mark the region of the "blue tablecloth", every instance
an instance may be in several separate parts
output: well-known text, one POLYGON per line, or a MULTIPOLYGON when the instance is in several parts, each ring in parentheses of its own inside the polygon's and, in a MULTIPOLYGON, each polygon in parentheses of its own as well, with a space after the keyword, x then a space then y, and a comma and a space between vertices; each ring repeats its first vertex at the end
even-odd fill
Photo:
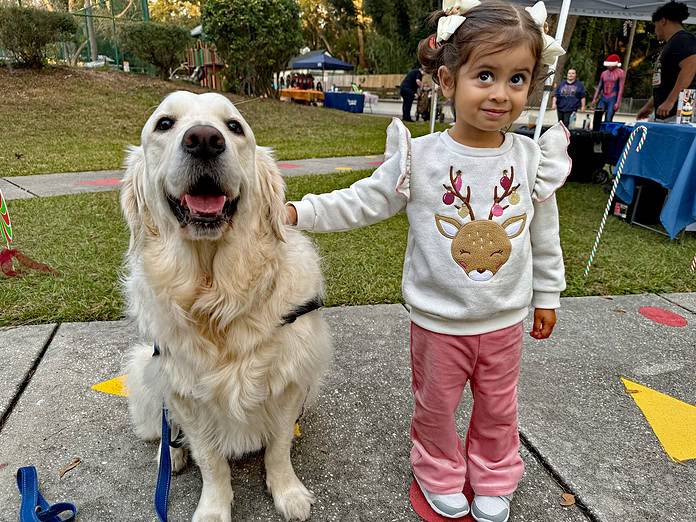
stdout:
MULTIPOLYGON (((640 153, 635 151, 640 135, 636 135, 625 163, 621 179, 616 192, 617 197, 627 204, 632 203, 635 187, 635 178, 639 177, 654 180, 669 190, 660 215, 660 221, 671 238, 675 238, 686 226, 696 221, 696 128, 689 125, 639 122, 636 126, 645 126, 648 130, 646 140, 640 153)), ((626 125, 606 129, 625 142, 635 127, 626 125)))
POLYGON ((362 93, 342 92, 326 92, 324 95, 324 107, 328 108, 332 108, 349 112, 362 113, 364 106, 364 97, 362 93))

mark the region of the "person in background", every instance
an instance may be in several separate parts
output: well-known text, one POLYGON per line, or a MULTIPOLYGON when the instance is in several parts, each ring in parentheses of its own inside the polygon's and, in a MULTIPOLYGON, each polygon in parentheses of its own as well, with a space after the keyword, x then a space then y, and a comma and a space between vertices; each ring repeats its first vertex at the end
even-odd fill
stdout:
POLYGON ((569 69, 565 80, 561 81, 555 92, 552 102, 552 108, 557 110, 558 118, 567 128, 570 128, 571 118, 574 113, 579 109, 585 112, 586 98, 585 87, 581 81, 577 80, 577 74, 575 69, 569 69))
POLYGON ((323 88, 322 84, 320 80, 318 80, 316 84, 316 90, 319 91, 323 92, 323 88))
POLYGON ((638 113, 637 118, 642 119, 649 117, 654 112, 653 119, 662 122, 674 121, 676 116, 679 93, 685 88, 696 88, 695 76, 696 72, 696 36, 684 29, 682 22, 688 18, 689 14, 688 8, 684 3, 672 1, 661 6, 652 14, 652 20, 655 25, 655 33, 659 41, 666 42, 655 64, 653 79, 653 95, 638 113))
POLYGON ((605 112, 605 121, 609 122, 613 121, 613 116, 620 106, 624 88, 625 74, 621 67, 620 57, 616 54, 610 54, 604 62, 604 66, 608 68, 601 74, 599 83, 596 88, 592 103, 593 107, 597 102, 599 96, 599 102, 595 107, 605 112))
POLYGON ((410 70, 406 75, 400 86, 400 94, 403 100, 402 111, 402 117, 403 121, 414 121, 411 117, 411 108, 416 95, 417 90, 423 85, 422 81, 423 73, 423 69, 419 66, 410 70))

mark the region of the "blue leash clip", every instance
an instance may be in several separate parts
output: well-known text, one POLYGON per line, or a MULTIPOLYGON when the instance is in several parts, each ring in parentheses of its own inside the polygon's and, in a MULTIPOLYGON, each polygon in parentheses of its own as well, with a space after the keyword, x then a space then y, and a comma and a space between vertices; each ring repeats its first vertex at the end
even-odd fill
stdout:
POLYGON ((70 522, 74 521, 77 513, 77 508, 71 503, 65 502, 61 502, 50 505, 41 494, 39 490, 37 469, 33 466, 18 468, 17 475, 17 485, 21 498, 21 503, 19 517, 19 522, 70 522), (66 513, 70 513, 69 519, 60 516, 66 513))

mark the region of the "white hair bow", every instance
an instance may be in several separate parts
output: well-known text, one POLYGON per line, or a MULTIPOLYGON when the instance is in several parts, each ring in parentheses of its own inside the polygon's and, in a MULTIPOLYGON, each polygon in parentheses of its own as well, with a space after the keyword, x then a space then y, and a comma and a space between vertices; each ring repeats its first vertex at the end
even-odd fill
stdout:
POLYGON ((524 8, 531 16, 535 22, 540 27, 542 34, 544 46, 542 52, 541 62, 546 65, 553 65, 555 59, 559 56, 565 54, 565 51, 559 42, 554 38, 546 33, 547 28, 546 19, 548 14, 543 1, 539 1, 531 7, 524 8))
POLYGON ((438 22, 436 43, 440 43, 449 39, 452 35, 466 19, 463 15, 472 8, 481 4, 480 0, 443 0, 443 10, 447 15, 440 18, 438 22))

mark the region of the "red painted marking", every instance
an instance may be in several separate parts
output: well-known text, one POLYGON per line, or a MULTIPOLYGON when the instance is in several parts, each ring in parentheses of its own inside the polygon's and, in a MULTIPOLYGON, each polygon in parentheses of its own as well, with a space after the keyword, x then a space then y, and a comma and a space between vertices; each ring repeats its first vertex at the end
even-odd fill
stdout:
MULTIPOLYGON (((442 516, 434 512, 427 502, 423 494, 415 480, 413 480, 410 487, 409 494, 409 498, 413 509, 417 515, 427 522, 451 522, 453 519, 442 516)), ((471 514, 455 520, 466 521, 473 521, 471 514)), ((465 489, 465 493, 470 493, 466 496, 471 499, 471 492, 466 491, 468 488, 465 489)))
POLYGON ((286 169, 290 169, 299 168, 300 166, 295 164, 287 163, 278 163, 278 166, 281 168, 286 169))
POLYGON ((104 179, 80 181, 76 184, 80 185, 101 186, 111 186, 120 184, 121 180, 117 178, 102 178, 104 179))
POLYGON ((384 162, 382 161, 371 161, 373 162, 369 162, 366 164, 371 165, 380 165, 384 162))
POLYGON ((685 327, 688 323, 687 321, 683 316, 659 307, 643 307, 639 309, 639 313, 645 317, 657 323, 669 326, 678 327, 685 327))

